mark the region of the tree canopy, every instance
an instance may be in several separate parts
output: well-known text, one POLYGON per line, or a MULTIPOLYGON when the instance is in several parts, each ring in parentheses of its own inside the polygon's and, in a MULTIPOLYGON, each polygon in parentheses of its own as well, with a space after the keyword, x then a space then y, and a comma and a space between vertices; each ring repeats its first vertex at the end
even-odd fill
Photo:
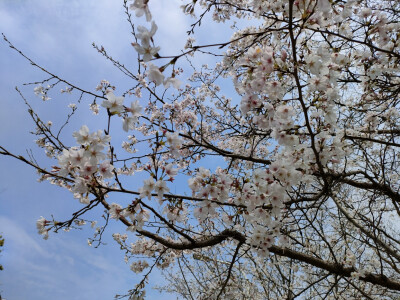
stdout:
POLYGON ((399 161, 400 133, 399 118, 400 66, 400 2, 396 0, 200 0, 184 1, 181 12, 193 17, 185 47, 180 53, 165 53, 157 41, 157 19, 152 18, 151 9, 157 0, 124 0, 122 4, 132 36, 132 47, 137 51, 135 69, 130 68, 95 43, 94 48, 117 68, 130 83, 129 88, 104 79, 91 91, 38 65, 3 35, 10 47, 47 75, 45 80, 34 83, 34 93, 44 101, 57 101, 57 87, 67 85, 60 92, 80 99, 62 124, 44 123, 22 91, 17 89, 35 125, 36 145, 43 149, 50 163, 42 166, 33 158, 9 151, 5 140, 0 147, 0 154, 20 160, 38 171, 39 179, 68 190, 83 206, 66 221, 47 216, 37 220, 37 231, 46 239, 55 232, 91 224, 96 230, 88 244, 98 246, 109 222, 119 222, 122 231, 112 234, 134 272, 144 272, 143 280, 134 288, 118 298, 141 299, 145 297, 145 287, 155 266, 164 270, 168 284, 159 288, 166 292, 176 292, 186 299, 397 299, 400 295, 400 192, 399 161), (210 14, 217 25, 234 34, 222 41, 198 44, 195 39, 210 14), (80 120, 74 120, 75 111, 89 107, 102 126, 91 128, 80 120), (73 130, 74 144, 63 132, 79 123, 73 130), (216 65, 200 65, 203 57, 211 57, 216 65), (85 217, 89 211, 98 213, 98 219, 90 220, 85 217))

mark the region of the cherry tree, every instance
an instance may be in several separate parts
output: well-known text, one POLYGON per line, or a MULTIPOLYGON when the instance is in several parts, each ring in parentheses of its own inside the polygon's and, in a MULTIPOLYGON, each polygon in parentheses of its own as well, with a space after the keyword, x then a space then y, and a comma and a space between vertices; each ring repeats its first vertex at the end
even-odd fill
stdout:
POLYGON ((77 106, 72 106, 65 123, 58 128, 42 120, 24 94, 18 89, 35 124, 36 144, 43 149, 49 160, 49 165, 39 165, 35 159, 10 152, 5 144, 0 146, 0 154, 22 161, 38 171, 39 179, 68 190, 83 208, 71 212, 71 219, 60 220, 47 216, 39 218, 36 225, 39 233, 46 239, 63 229, 67 230, 90 223, 96 230, 88 244, 98 246, 109 222, 121 224, 121 230, 112 234, 134 273, 143 272, 143 279, 131 290, 116 298, 144 299, 146 285, 154 268, 164 269, 169 284, 159 289, 176 292, 188 299, 398 299, 400 292, 400 237, 398 233, 400 217, 399 164, 400 22, 400 3, 396 0, 200 0, 184 1, 182 11, 193 18, 185 48, 178 54, 164 53, 156 38, 157 20, 152 18, 151 9, 157 0, 124 0, 123 5, 132 34, 132 47, 137 51, 137 68, 133 71, 114 58, 101 46, 93 45, 96 50, 119 69, 131 82, 130 88, 122 92, 117 82, 102 81, 92 90, 86 90, 38 65, 4 36, 5 42, 49 77, 34 84, 33 92, 44 101, 57 101, 57 88, 63 84, 62 93, 79 95, 79 107, 90 108, 94 117, 105 120, 103 127, 90 128, 84 123, 73 129, 73 145, 63 139, 62 132, 71 125, 77 106), (196 35, 211 17, 219 28, 225 26, 234 30, 231 37, 217 43, 197 44, 196 35), (196 67, 196 61, 208 55, 218 63, 196 67), (99 220, 90 220, 85 217, 89 211, 98 212, 99 220))

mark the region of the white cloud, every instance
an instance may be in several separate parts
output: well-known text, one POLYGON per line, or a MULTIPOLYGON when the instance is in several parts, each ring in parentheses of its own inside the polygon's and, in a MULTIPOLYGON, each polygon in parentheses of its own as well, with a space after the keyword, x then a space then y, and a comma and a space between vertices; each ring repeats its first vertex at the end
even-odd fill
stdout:
POLYGON ((184 46, 188 37, 186 32, 189 28, 191 18, 183 14, 180 5, 182 5, 182 1, 176 0, 172 1, 158 1, 150 2, 150 8, 153 15, 153 18, 158 26, 158 31, 156 35, 156 44, 161 46, 161 51, 163 55, 170 55, 179 54, 179 52, 184 46))
POLYGON ((4 297, 11 299, 40 299, 44 297, 48 299, 93 299, 102 294, 112 297, 118 290, 125 291, 131 288, 128 284, 129 279, 134 279, 134 275, 123 262, 118 248, 105 248, 93 249, 82 243, 80 239, 72 233, 61 236, 53 234, 48 241, 41 240, 40 245, 23 227, 6 216, 0 216, 0 226, 6 242, 2 256, 2 263, 6 269, 0 275, 8 275, 0 280, 4 286, 4 297), (19 288, 23 285, 24 289, 19 288))
POLYGON ((42 248, 22 227, 15 222, 9 218, 4 216, 0 216, 0 228, 2 228, 2 234, 7 238, 7 244, 10 244, 13 249, 17 250, 22 253, 27 252, 31 252, 33 251, 38 254, 42 256, 46 256, 48 255, 47 251, 42 248))

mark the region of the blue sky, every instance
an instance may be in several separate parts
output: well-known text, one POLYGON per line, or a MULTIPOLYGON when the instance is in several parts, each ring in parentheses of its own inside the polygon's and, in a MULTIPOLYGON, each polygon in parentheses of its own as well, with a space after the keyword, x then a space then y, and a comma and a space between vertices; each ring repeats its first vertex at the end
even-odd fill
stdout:
MULTIPOLYGON (((4 299, 59 299, 112 299, 115 294, 125 292, 140 280, 141 276, 135 275, 123 261, 123 254, 109 236, 118 230, 116 224, 112 222, 105 238, 107 245, 94 250, 85 243, 94 231, 88 228, 50 236, 46 242, 37 234, 35 223, 40 216, 49 217, 53 214, 57 219, 67 218, 70 213, 81 206, 69 193, 47 183, 38 183, 35 171, 27 166, 13 159, 0 157, 0 231, 6 239, 0 262, 5 269, 0 275, 0 293, 4 299)), ((64 78, 92 91, 103 78, 121 87, 120 91, 129 86, 127 82, 118 82, 124 77, 92 48, 92 41, 102 45, 115 57, 120 58, 128 66, 133 66, 136 56, 131 44, 129 23, 126 23, 121 1, 99 0, 38 0, 34 1, 2 0, 0 4, 0 29, 14 45, 39 64, 64 78)), ((0 96, 0 143, 13 152, 25 155, 27 149, 31 149, 39 162, 46 162, 44 155, 33 143, 35 137, 28 133, 34 128, 24 105, 14 87, 19 86, 44 120, 52 120, 55 124, 69 109, 68 104, 75 101, 59 96, 45 103, 33 95, 33 86, 23 88, 22 83, 37 81, 46 78, 43 73, 35 69, 2 41, 0 45, 0 84, 2 92, 0 96)), ((186 30, 191 20, 181 14, 180 1, 160 1, 151 8, 159 27, 156 38, 164 53, 173 54, 186 43, 186 30)), ((70 131, 78 130, 91 114, 86 108, 78 113, 78 122, 71 124, 70 131)), ((162 275, 156 272, 150 279, 150 285, 163 283, 162 275)), ((160 293, 149 290, 147 299, 160 299, 160 293)), ((161 299, 176 299, 176 296, 163 295, 161 299)))

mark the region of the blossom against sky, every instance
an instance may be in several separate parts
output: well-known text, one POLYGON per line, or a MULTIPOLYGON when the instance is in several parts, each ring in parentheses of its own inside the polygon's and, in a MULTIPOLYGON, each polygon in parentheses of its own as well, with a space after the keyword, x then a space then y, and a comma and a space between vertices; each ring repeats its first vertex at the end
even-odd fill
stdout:
MULTIPOLYGON (((112 299, 116 293, 124 293, 140 280, 142 276, 134 274, 123 260, 123 254, 112 239, 113 221, 104 239, 107 244, 96 249, 87 246, 87 240, 93 233, 89 225, 82 230, 54 234, 46 241, 37 233, 35 222, 42 215, 47 217, 53 215, 57 219, 67 218, 66 211, 80 208, 81 204, 68 193, 47 183, 37 183, 38 177, 34 170, 12 159, 2 158, 0 162, 0 231, 5 239, 5 246, 0 258, 4 271, 0 272, 0 294, 6 299, 96 299, 112 299)), ((39 64, 64 78, 92 91, 103 78, 117 84, 122 75, 92 47, 92 42, 102 45, 114 56, 132 67, 136 57, 135 50, 131 47, 130 29, 123 11, 122 1, 94 0, 82 1, 70 0, 6 1, 0 1, 0 29, 14 45, 39 64)), ((43 153, 34 144, 35 137, 29 133, 34 127, 23 101, 14 88, 18 85, 26 97, 33 102, 38 113, 51 120, 57 110, 63 109, 67 111, 71 99, 61 97, 45 102, 33 94, 33 86, 22 88, 23 83, 43 80, 45 76, 31 65, 2 41, 0 45, 0 81, 1 89, 0 102, 4 108, 0 112, 0 138, 10 151, 24 155, 31 149, 37 160, 43 159, 43 153)), ((181 1, 159 1, 152 11, 158 23, 157 39, 166 54, 184 47, 189 20, 180 11, 181 1)), ((161 273, 152 274, 151 281, 162 284, 161 273)), ((159 299, 158 291, 150 291, 148 299, 159 299)), ((82 124, 71 124, 71 131, 78 131, 82 124)), ((88 109, 79 116, 80 122, 90 113, 88 109)))

